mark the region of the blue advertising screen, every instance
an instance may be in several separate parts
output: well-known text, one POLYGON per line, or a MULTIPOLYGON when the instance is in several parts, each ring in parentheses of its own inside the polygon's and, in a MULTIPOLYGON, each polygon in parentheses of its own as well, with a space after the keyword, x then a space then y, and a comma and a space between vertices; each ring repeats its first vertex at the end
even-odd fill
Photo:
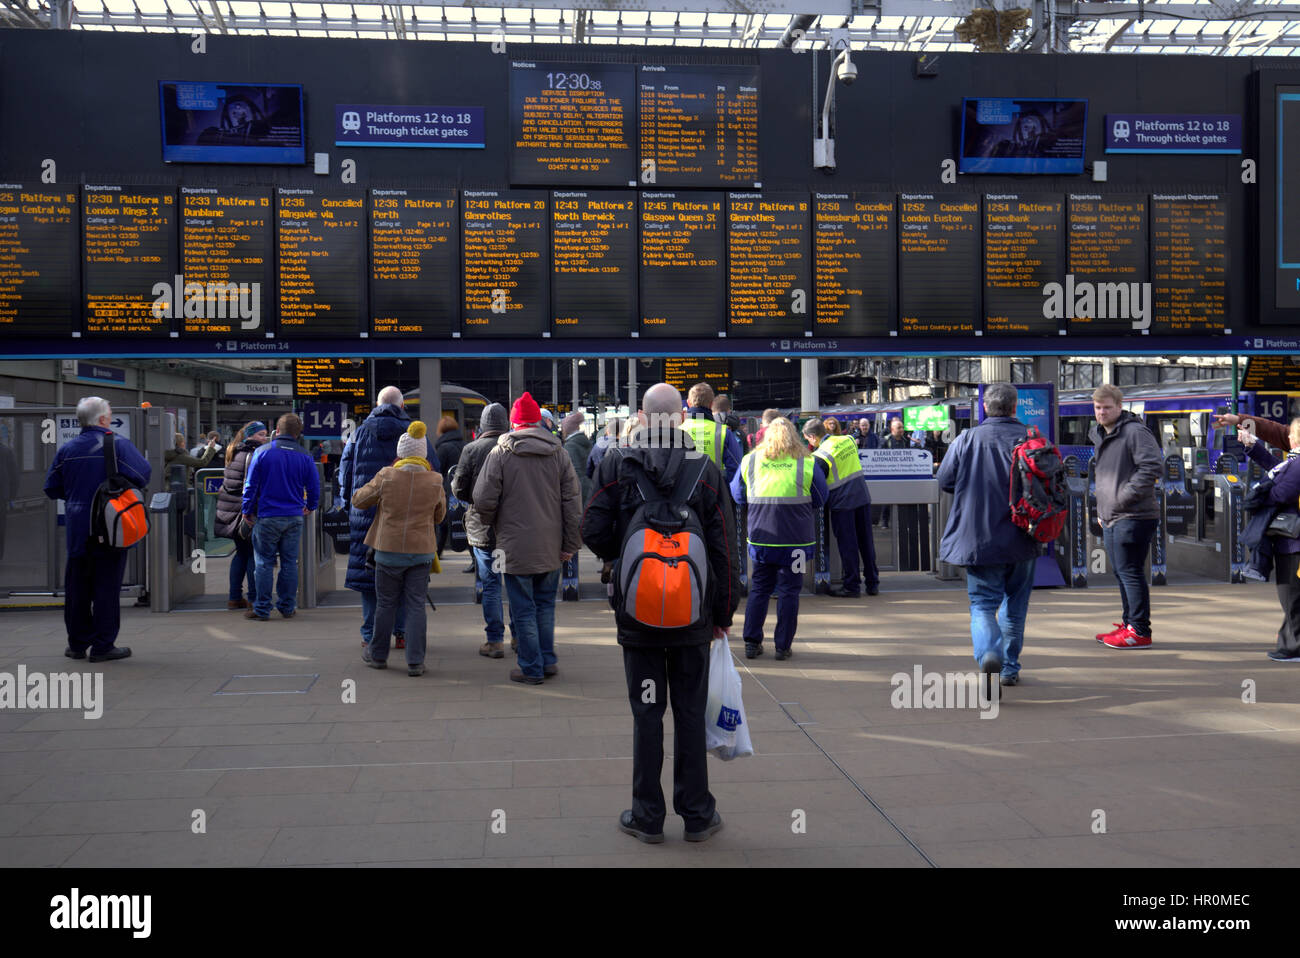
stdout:
POLYGON ((964 98, 963 103, 959 173, 1080 175, 1084 170, 1088 100, 1083 99, 995 98, 964 98))
POLYGON ((159 88, 162 128, 163 158, 165 162, 211 163, 305 164, 305 142, 302 86, 289 84, 244 84, 209 82, 160 81, 159 88))

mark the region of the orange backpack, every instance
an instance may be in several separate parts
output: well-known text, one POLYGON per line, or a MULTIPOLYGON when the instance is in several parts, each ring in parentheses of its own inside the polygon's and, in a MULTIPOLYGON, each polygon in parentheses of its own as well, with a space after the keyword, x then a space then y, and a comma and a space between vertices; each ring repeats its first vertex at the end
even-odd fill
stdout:
POLYGON ((116 548, 128 548, 142 541, 149 530, 147 511, 140 490, 118 470, 113 433, 107 433, 104 439, 106 478, 96 491, 92 501, 91 522, 91 539, 97 543, 116 548))

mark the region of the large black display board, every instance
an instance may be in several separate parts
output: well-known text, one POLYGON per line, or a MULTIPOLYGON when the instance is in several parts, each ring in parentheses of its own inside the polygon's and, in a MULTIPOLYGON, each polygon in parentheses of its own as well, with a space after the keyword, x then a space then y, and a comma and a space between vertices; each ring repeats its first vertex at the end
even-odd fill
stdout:
POLYGON ((365 310, 366 240, 365 201, 360 194, 284 188, 277 190, 279 306, 278 315, 280 336, 354 336, 360 331, 365 310))
POLYGON ((554 335, 559 336, 625 336, 636 327, 637 299, 637 199, 634 191, 597 192, 577 191, 552 192, 552 275, 551 288, 554 335))
POLYGON ((89 335, 110 335, 129 338, 167 336, 173 329, 173 292, 177 271, 174 189, 97 184, 85 186, 82 209, 85 332, 89 335))
POLYGON ((549 224, 547 192, 535 190, 466 191, 462 196, 463 288, 463 320, 466 335, 532 337, 549 334, 549 224))
POLYGON ((642 64, 638 73, 641 184, 662 187, 760 187, 759 163, 759 66, 679 65, 642 64))
POLYGON ((1277 148, 1273 186, 1277 195, 1263 200, 1268 206, 1260 220, 1266 225, 1276 223, 1276 230, 1263 238, 1262 248, 1266 250, 1276 242, 1276 253, 1271 264, 1264 264, 1274 276, 1273 290, 1264 290, 1264 297, 1273 301, 1268 305, 1291 310, 1300 309, 1300 175, 1297 171, 1300 166, 1300 85, 1265 86, 1261 94, 1260 113, 1270 113, 1275 125, 1277 148))
POLYGON ((1070 194, 1067 198, 1067 275, 1062 285, 1061 308, 1070 334, 1091 335, 1133 332, 1133 321, 1126 311, 1118 308, 1121 288, 1129 299, 1135 289, 1141 294, 1143 285, 1149 281, 1148 216, 1146 194, 1070 194))
POLYGON ((260 335, 266 330, 274 281, 273 269, 271 196, 269 190, 202 187, 180 188, 180 256, 185 285, 196 284, 180 310, 180 328, 183 335, 230 334, 260 335))
POLYGON ((641 192, 640 197, 641 218, 640 241, 640 268, 641 334, 645 336, 715 337, 724 311, 724 194, 709 192, 641 192))
POLYGON ((80 233, 79 198, 76 188, 0 183, 0 336, 18 335, 67 336, 81 328, 78 316, 80 233))
POLYGON ((984 198, 984 328, 986 334, 1054 335, 1065 328, 1063 320, 1044 315, 1044 291, 1048 284, 1061 282, 1064 256, 1063 216, 1064 200, 1058 194, 987 194, 984 198))
POLYGON ((944 195, 903 193, 899 198, 899 249, 900 333, 926 335, 961 333, 972 334, 982 330, 980 306, 980 204, 978 195, 944 195))
POLYGON ((1229 249, 1228 244, 1228 206, 1225 198, 1217 194, 1154 194, 1151 198, 1151 254, 1154 307, 1152 333, 1224 333, 1227 322, 1229 249))
POLYGON ((460 283, 459 198, 455 190, 376 190, 370 193, 370 311, 373 337, 405 336, 447 338, 460 330, 460 283))
POLYGON ((635 186, 637 168, 635 74, 633 65, 515 61, 510 64, 510 181, 517 184, 603 186, 635 186))
POLYGON ((898 249, 895 194, 889 193, 865 193, 843 194, 819 193, 813 195, 814 228, 813 239, 814 252, 815 330, 820 335, 860 336, 885 336, 896 332, 897 298, 896 274, 898 249))
POLYGON ((752 336, 802 336, 809 324, 811 288, 809 237, 809 202, 807 194, 775 194, 733 193, 728 196, 728 218, 727 222, 729 335, 752 336))

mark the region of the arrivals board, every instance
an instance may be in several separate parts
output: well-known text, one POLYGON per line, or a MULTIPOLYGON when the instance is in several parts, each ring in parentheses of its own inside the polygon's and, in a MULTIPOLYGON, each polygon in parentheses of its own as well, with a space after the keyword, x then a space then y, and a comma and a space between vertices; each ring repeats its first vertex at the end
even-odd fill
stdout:
POLYGON ((730 193, 728 197, 727 242, 729 335, 752 336, 802 336, 807 328, 811 291, 809 240, 809 203, 807 194, 730 193))
POLYGON ((1139 194, 1070 194, 1067 199, 1067 267, 1062 289, 1060 308, 1070 334, 1099 335, 1133 332, 1132 319, 1119 301, 1119 290, 1123 287, 1128 300, 1135 288, 1140 292, 1149 279, 1149 265, 1147 196, 1139 194))
POLYGON ((625 336, 636 327, 637 311, 636 279, 637 239, 637 199, 634 191, 595 192, 577 191, 552 192, 551 251, 551 295, 554 336, 625 336))
POLYGON ((819 193, 813 195, 814 228, 813 232, 815 305, 814 328, 818 335, 862 336, 886 336, 896 330, 897 296, 896 276, 898 249, 895 193, 865 193, 843 194, 819 193))
POLYGON ((640 273, 641 335, 652 337, 716 337, 725 306, 724 285, 724 194, 711 192, 641 192, 640 273))
POLYGON ((984 196, 984 328, 986 334, 1055 335, 1066 328, 1064 322, 1044 315, 1045 290, 1049 284, 1061 282, 1064 262, 1064 202, 1062 196, 1047 194, 989 194, 984 196))
POLYGON ((732 388, 732 361, 727 358, 680 358, 664 357, 664 381, 678 389, 685 401, 692 386, 702 382, 709 384, 716 394, 729 393, 732 388))
POLYGON ((107 334, 132 337, 167 337, 173 329, 171 288, 177 271, 175 199, 172 187, 162 188, 110 185, 85 185, 82 207, 83 255, 83 293, 85 305, 85 332, 89 335, 107 334))
POLYGON ((256 335, 266 331, 273 286, 270 191, 203 187, 181 187, 179 196, 180 212, 180 260, 185 289, 174 297, 179 305, 180 330, 185 335, 246 333, 256 335))
POLYGON ((375 337, 424 337, 447 338, 460 330, 460 277, 459 198, 455 190, 374 189, 370 191, 370 299, 371 334, 375 337))
POLYGON ((287 337, 355 336, 360 331, 365 310, 366 238, 365 201, 359 193, 339 193, 308 189, 277 189, 279 307, 278 311, 279 335, 287 337))
POLYGON ((978 334, 982 329, 979 291, 981 270, 980 203, 978 196, 954 194, 903 194, 899 195, 899 243, 900 333, 904 335, 978 334))
POLYGON ((550 335, 549 278, 550 245, 547 192, 538 190, 503 190, 495 191, 464 191, 462 198, 463 284, 463 322, 466 335, 528 337, 550 335))
POLYGON ((1153 314, 1148 310, 1152 333, 1223 333, 1227 324, 1228 236, 1228 201, 1219 194, 1154 194, 1151 198, 1151 245, 1153 314))
POLYGON ((77 187, 31 186, 20 184, 0 184, 0 336, 15 335, 68 336, 79 329, 78 313, 80 205, 77 187))
POLYGON ((509 178, 515 184, 602 186, 634 186, 637 176, 635 70, 631 64, 589 64, 515 61, 510 66, 510 125, 509 178))
POLYGON ((691 65, 668 66, 645 63, 638 72, 641 185, 653 187, 759 187, 759 66, 691 65))

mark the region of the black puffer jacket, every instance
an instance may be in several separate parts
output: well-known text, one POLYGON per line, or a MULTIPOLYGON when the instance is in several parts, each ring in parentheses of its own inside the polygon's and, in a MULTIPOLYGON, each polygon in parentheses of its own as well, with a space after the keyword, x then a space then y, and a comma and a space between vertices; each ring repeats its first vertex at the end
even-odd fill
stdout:
POLYGON ((460 429, 455 429, 447 432, 437 438, 434 443, 434 451, 438 459, 438 466, 444 477, 452 466, 457 465, 464 448, 467 444, 460 429))
POLYGON ((473 507, 473 489, 484 462, 502 434, 503 430, 485 430, 478 438, 466 444, 463 448, 452 484, 452 495, 467 504, 464 519, 464 525, 469 544, 474 547, 491 550, 495 547, 495 536, 492 528, 486 525, 473 507))
POLYGON ((217 501, 214 524, 214 530, 219 536, 235 539, 236 527, 241 517, 243 489, 248 462, 251 456, 262 444, 247 438, 237 448, 230 462, 226 465, 222 484, 217 501))

